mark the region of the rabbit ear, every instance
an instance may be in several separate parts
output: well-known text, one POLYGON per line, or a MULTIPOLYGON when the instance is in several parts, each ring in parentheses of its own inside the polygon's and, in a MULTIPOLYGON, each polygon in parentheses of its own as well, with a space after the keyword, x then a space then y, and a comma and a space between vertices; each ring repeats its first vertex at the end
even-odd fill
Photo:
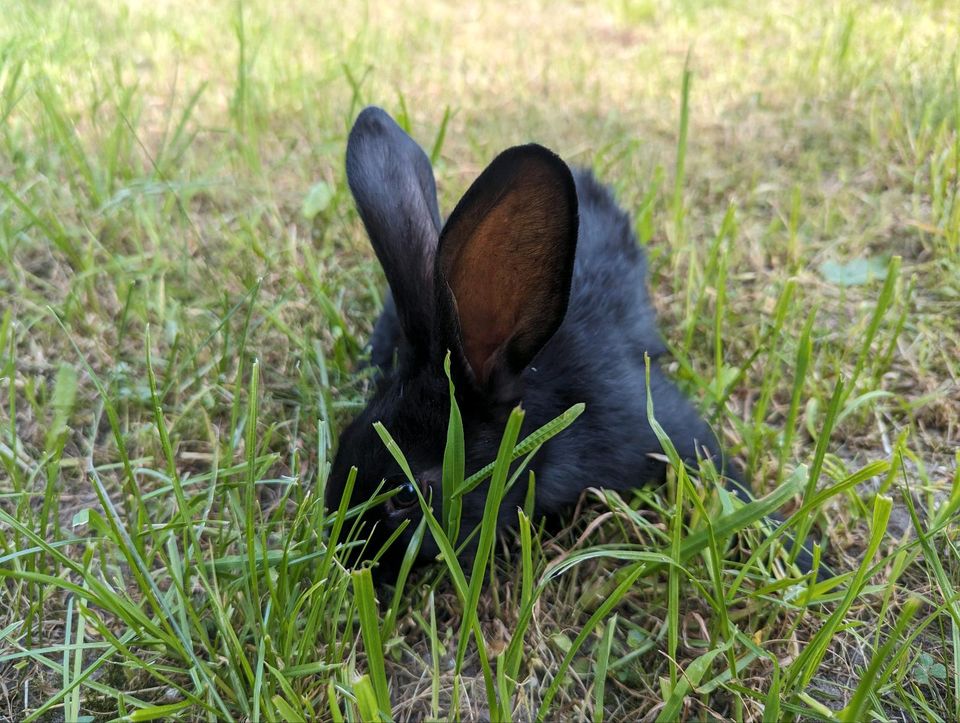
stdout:
POLYGON ((578 232, 578 205, 575 185, 570 170, 560 158, 543 147, 533 144, 511 148, 497 157, 477 179, 451 214, 441 235, 437 260, 440 338, 466 368, 468 379, 481 390, 503 402, 519 396, 519 375, 559 327, 567 310, 578 232))
POLYGON ((349 135, 346 157, 347 179, 358 210, 390 286, 404 333, 414 349, 427 350, 434 322, 433 270, 441 224, 432 169, 426 154, 384 110, 369 106, 359 114, 349 135))

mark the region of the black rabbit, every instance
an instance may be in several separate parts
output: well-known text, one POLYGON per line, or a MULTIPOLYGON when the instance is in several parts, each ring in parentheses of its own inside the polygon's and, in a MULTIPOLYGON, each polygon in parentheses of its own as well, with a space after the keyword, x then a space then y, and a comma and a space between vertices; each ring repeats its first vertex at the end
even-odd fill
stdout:
MULTIPOLYGON (((501 153, 470 187, 445 224, 441 223, 432 168, 426 154, 383 110, 371 106, 360 113, 349 136, 346 157, 347 178, 358 209, 389 284, 390 294, 372 335, 371 360, 380 370, 376 393, 362 413, 343 431, 328 483, 328 506, 338 505, 351 466, 359 469, 351 504, 367 500, 382 481, 400 492, 365 517, 372 530, 367 549, 375 552, 405 518, 417 523, 421 515, 417 496, 371 425, 381 420, 403 450, 417 480, 439 519, 441 467, 449 412, 448 384, 443 365, 448 350, 464 427, 467 475, 494 459, 509 411, 520 401, 526 412, 521 438, 580 401, 587 406, 575 424, 545 445, 530 465, 536 474, 535 511, 549 515, 573 504, 588 485, 625 490, 664 480, 663 451, 647 420, 644 354, 656 359, 666 352, 646 288, 646 260, 632 233, 629 218, 587 169, 572 172, 558 156, 538 145, 516 146, 501 153)), ((654 362, 649 373, 656 417, 685 461, 708 457, 723 467, 716 437, 690 403, 654 362)), ((461 531, 470 532, 481 520, 487 487, 483 484, 464 498, 461 531)), ((391 577, 416 524, 410 525, 380 564, 380 575, 391 577)), ((500 524, 513 522, 527 485, 517 484, 501 506, 500 524)), ((433 557, 438 551, 427 533, 420 557, 433 557)))

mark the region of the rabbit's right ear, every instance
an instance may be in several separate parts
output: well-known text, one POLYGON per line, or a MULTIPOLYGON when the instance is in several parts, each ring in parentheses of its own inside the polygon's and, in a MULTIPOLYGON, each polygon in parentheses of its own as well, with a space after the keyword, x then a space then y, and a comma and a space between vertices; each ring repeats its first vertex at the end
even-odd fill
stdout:
POLYGON ((433 269, 441 223, 432 168, 426 154, 384 110, 370 106, 359 114, 349 135, 346 157, 347 180, 360 215, 388 281, 404 333, 413 348, 425 353, 428 347, 435 314, 433 269))
POLYGON ((579 225, 575 182, 567 165, 547 148, 532 144, 504 150, 480 175, 455 208, 442 231, 437 258, 439 336, 442 344, 453 352, 453 358, 468 383, 498 403, 513 403, 519 396, 520 375, 559 327, 566 313, 572 280, 579 225))

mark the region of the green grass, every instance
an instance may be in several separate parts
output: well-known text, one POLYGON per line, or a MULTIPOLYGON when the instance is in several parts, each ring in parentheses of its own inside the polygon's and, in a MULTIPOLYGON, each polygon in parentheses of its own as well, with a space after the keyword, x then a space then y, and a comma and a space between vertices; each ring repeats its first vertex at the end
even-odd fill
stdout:
MULTIPOLYGON (((960 719, 960 443, 960 78, 957 10, 952 2, 690 2, 521 3, 472 9, 441 3, 221 3, 203 11, 176 0, 167 3, 37 2, 6 5, 0 36, 0 719, 252 720, 497 719, 866 719, 960 719), (651 262, 651 290, 676 360, 669 371, 706 411, 733 459, 753 477, 760 500, 740 508, 708 468, 629 498, 598 490, 586 494, 568 529, 553 535, 520 510, 516 538, 496 543, 488 525, 479 531, 481 555, 468 571, 451 555, 459 514, 457 496, 417 530, 405 564, 427 534, 448 550, 444 565, 402 573, 398 590, 373 590, 368 573, 344 567, 345 551, 364 543, 356 509, 323 510, 323 487, 339 429, 362 406, 370 381, 357 367, 385 286, 349 196, 342 165, 347 130, 367 102, 385 106, 431 154, 445 211, 497 151, 533 139, 598 172, 632 213, 651 262), (779 543, 786 532, 810 539, 837 576, 819 584, 795 571, 779 543), (789 521, 772 537, 761 518, 782 506, 789 521)), ((487 470, 496 489, 530 480, 508 475, 510 459, 534 453, 545 437, 517 441, 515 421, 487 470)), ((448 430, 443 489, 468 489, 456 414, 448 430)), ((575 421, 576 408, 543 435, 575 421)))

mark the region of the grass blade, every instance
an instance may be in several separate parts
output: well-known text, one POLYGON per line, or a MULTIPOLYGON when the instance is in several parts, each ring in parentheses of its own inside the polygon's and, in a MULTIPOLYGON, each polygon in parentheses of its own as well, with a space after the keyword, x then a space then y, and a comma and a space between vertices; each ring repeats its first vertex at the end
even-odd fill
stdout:
POLYGON ((444 453, 442 469, 442 518, 449 539, 456 540, 459 536, 460 517, 462 505, 462 496, 454 493, 462 487, 465 473, 465 448, 463 427, 450 370, 450 352, 448 352, 444 362, 444 368, 448 383, 450 406, 446 445, 444 453))
POLYGON ((604 719, 604 695, 609 657, 617 622, 617 616, 615 613, 608 622, 598 647, 599 651, 594 672, 594 706, 593 723, 601 723, 604 719))
POLYGON ((380 719, 391 720, 391 705, 385 670, 377 606, 371 572, 369 568, 365 567, 352 572, 354 594, 359 614, 361 630, 371 683, 380 719))

